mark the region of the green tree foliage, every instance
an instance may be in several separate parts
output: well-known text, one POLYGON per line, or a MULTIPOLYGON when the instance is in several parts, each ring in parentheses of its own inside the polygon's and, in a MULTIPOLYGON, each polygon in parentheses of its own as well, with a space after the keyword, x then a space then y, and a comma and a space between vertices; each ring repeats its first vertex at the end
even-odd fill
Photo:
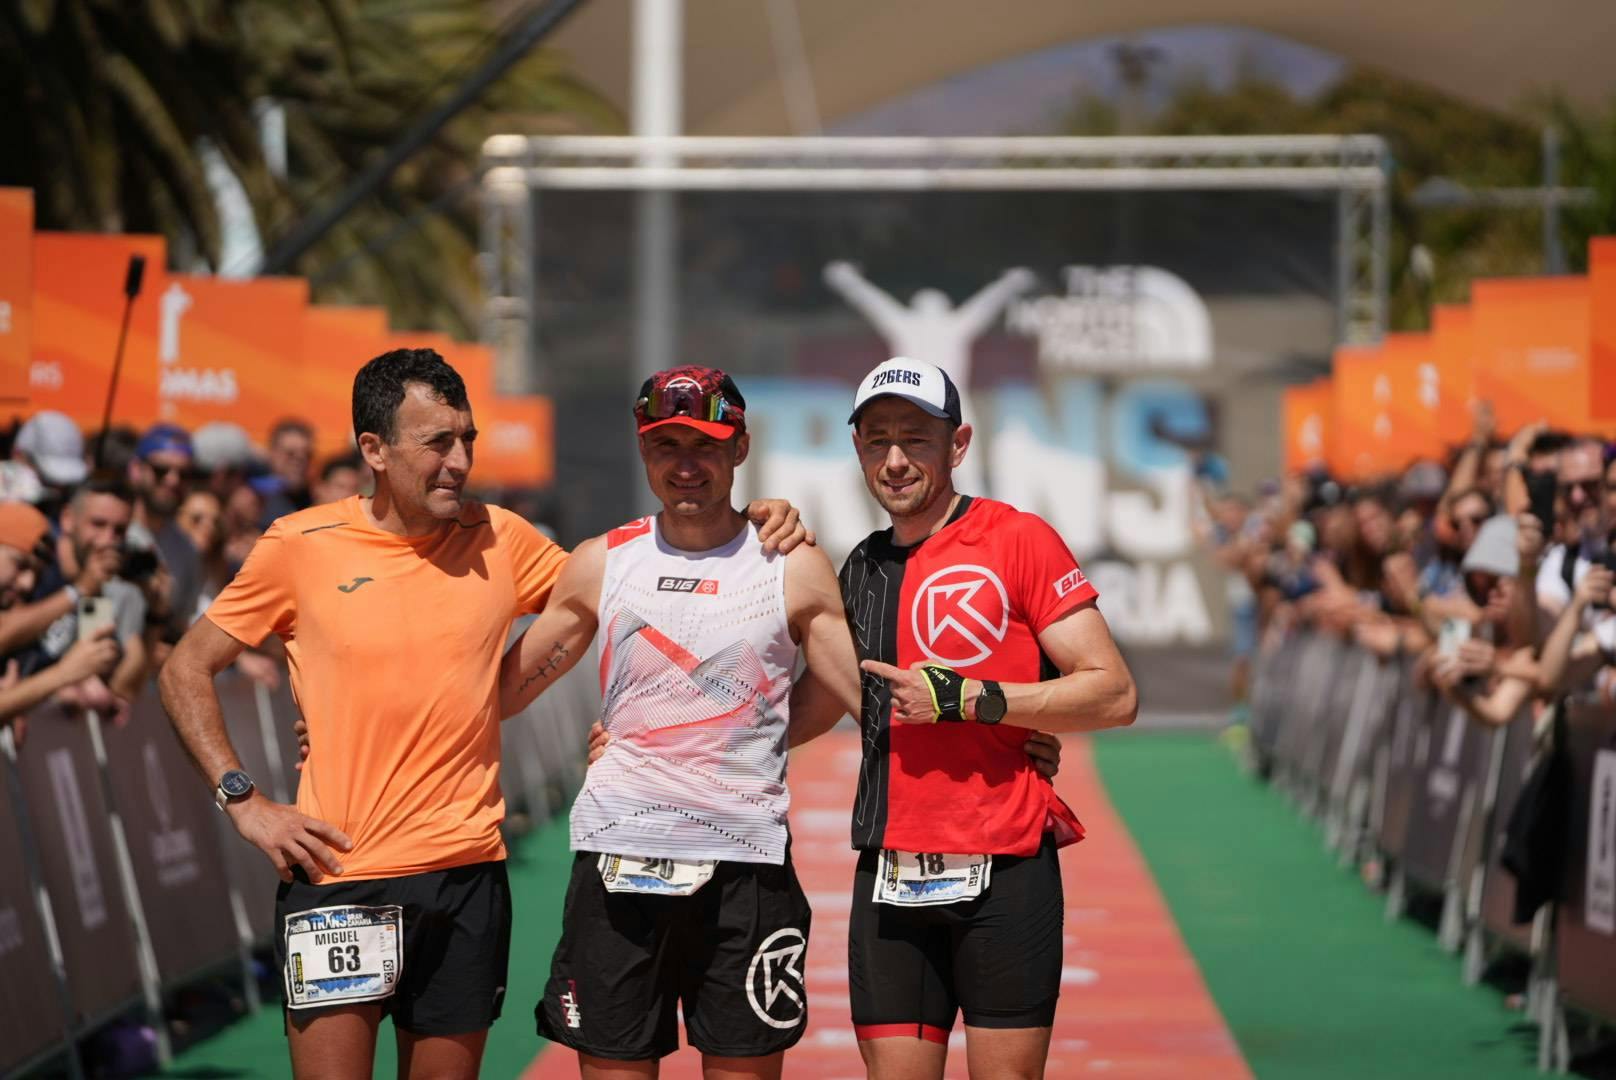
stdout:
MULTIPOLYGON (((33 187, 43 229, 161 232, 178 251, 217 268, 221 249, 220 221, 204 171, 204 147, 215 148, 248 195, 266 250, 306 213, 334 195, 426 107, 442 97, 485 56, 500 32, 484 0, 8 0, 0 15, 0 184, 33 187), (267 101, 285 110, 289 170, 284 177, 273 174, 261 143, 256 111, 267 101)), ((600 97, 568 76, 558 55, 537 49, 306 255, 295 269, 314 281, 317 299, 387 304, 396 323, 465 333, 476 321, 475 164, 482 139, 495 130, 616 131, 622 120, 600 97)))
MULTIPOLYGON (((1560 101, 1527 106, 1516 116, 1472 106, 1417 83, 1366 68, 1352 70, 1315 99, 1299 99, 1275 82, 1252 75, 1223 90, 1194 81, 1182 85, 1149 121, 1150 133, 1177 135, 1236 134, 1373 133, 1386 138, 1392 156, 1391 321, 1393 329, 1420 329, 1428 325, 1430 303, 1464 301, 1474 277, 1543 273, 1541 213, 1531 209, 1418 207, 1411 196, 1426 181, 1439 176, 1471 188, 1529 187, 1542 182, 1542 123, 1553 122, 1565 135, 1564 184, 1594 186, 1597 205, 1564 214, 1565 248, 1575 265, 1582 265, 1588 235, 1616 230, 1616 112, 1595 121, 1560 101), (1410 252, 1419 244, 1433 255, 1433 275, 1427 282, 1411 269, 1410 252)), ((1116 131, 1115 111, 1094 98, 1076 101, 1064 125, 1071 133, 1108 134, 1116 131)))

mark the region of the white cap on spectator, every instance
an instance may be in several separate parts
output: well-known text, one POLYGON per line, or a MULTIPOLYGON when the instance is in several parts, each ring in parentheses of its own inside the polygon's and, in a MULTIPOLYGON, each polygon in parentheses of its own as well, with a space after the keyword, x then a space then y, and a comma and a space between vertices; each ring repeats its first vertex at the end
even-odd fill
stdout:
POLYGON ((47 410, 36 414, 21 426, 15 440, 15 447, 27 453, 35 469, 46 483, 58 486, 71 486, 82 482, 88 474, 88 466, 84 457, 84 441, 77 424, 63 413, 47 410))
POLYGON ((193 461, 197 468, 209 472, 221 469, 244 469, 257 457, 250 438, 240 425, 225 421, 216 421, 202 425, 191 437, 193 461))
POLYGON ((1519 571, 1519 557, 1516 545, 1516 521, 1510 515, 1497 515, 1482 523, 1473 542, 1461 561, 1461 572, 1478 571, 1508 577, 1517 576, 1519 571))

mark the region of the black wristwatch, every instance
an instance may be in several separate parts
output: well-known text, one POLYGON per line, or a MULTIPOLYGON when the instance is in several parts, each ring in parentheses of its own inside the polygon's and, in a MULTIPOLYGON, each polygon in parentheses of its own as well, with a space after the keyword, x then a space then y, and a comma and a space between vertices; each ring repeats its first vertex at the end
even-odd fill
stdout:
POLYGON ((965 719, 963 712, 963 692, 965 679, 958 672, 939 664, 925 664, 921 669, 930 686, 936 711, 936 720, 940 722, 961 722, 965 719))
POLYGON ((975 718, 978 723, 990 725, 998 724, 1007 713, 1007 704, 1002 688, 997 681, 983 680, 975 704, 975 718))
POLYGON ((255 788, 254 782, 246 772, 238 769, 225 771, 215 791, 215 802, 222 812, 228 803, 239 801, 250 795, 255 788))

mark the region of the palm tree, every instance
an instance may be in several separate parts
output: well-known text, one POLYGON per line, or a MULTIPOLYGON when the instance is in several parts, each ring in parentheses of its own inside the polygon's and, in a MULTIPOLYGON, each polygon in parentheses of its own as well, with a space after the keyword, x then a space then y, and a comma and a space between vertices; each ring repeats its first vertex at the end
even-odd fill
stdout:
MULTIPOLYGON (((101 231, 155 231, 168 237, 180 261, 220 266, 220 217, 202 163, 211 147, 244 189, 266 247, 340 187, 475 64, 501 33, 483 0, 13 0, 0 9, 0 184, 34 187, 41 227, 101 231), (255 110, 276 102, 285 116, 287 169, 279 176, 267 159, 255 110)), ((482 138, 495 129, 618 130, 622 120, 604 100, 566 74, 556 56, 540 49, 522 62, 298 262, 298 271, 312 277, 318 299, 388 304, 397 323, 464 333, 475 321, 473 170, 482 138)))

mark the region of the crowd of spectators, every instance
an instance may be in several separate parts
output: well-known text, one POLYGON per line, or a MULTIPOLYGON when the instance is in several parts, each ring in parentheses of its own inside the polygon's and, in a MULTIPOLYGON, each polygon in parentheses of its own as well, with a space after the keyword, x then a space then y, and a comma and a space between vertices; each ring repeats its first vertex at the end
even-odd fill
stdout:
MULTIPOLYGON (((0 444, 0 723, 23 732, 23 714, 41 707, 95 711, 116 722, 157 673, 169 650, 233 575, 267 525, 280 515, 370 490, 369 469, 355 452, 313 465, 314 431, 299 419, 276 422, 261 449, 241 426, 224 422, 205 424, 193 432, 165 422, 142 432, 117 426, 86 440, 72 418, 46 410, 17 425, 0 444)), ((245 652, 237 663, 241 675, 272 689, 281 678, 276 639, 245 652)))
POLYGON ((1435 688, 1483 725, 1506 725, 1528 702, 1550 702, 1568 695, 1611 700, 1616 689, 1616 613, 1611 609, 1616 518, 1616 446, 1594 436, 1529 424, 1505 440, 1497 438, 1491 407, 1477 403, 1470 439, 1441 462, 1424 460, 1379 483, 1349 486, 1319 471, 1267 485, 1254 499, 1208 489, 1205 539, 1229 575, 1237 629, 1236 696, 1243 692, 1242 671, 1258 644, 1301 625, 1349 638, 1380 657, 1411 657, 1416 684, 1435 688))

